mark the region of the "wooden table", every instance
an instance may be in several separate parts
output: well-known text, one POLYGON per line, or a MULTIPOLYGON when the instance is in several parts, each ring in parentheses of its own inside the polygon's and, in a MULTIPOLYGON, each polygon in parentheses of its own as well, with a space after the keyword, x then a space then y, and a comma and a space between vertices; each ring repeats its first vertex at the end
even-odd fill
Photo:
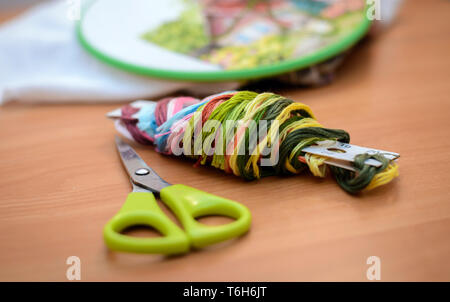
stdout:
POLYGON ((116 132, 111 121, 103 117, 106 112, 118 106, 113 104, 29 105, 14 102, 0 108, 0 241, 0 280, 66 280, 67 257, 74 255, 81 259, 81 280, 198 281, 255 280, 259 281, 366 280, 367 257, 378 256, 381 260, 381 279, 385 281, 450 280, 450 131, 450 62, 449 58, 450 2, 442 0, 427 1, 411 0, 406 2, 394 27, 378 37, 364 43, 350 56, 333 84, 322 88, 277 91, 291 98, 309 104, 321 122, 328 127, 347 129, 355 144, 391 150, 401 153, 399 178, 389 185, 358 197, 349 196, 330 178, 321 180, 307 174, 287 178, 271 177, 259 181, 247 182, 212 168, 193 168, 190 162, 162 156, 147 147, 135 146, 142 157, 166 179, 174 183, 184 183, 246 204, 254 215, 250 234, 237 240, 175 258, 147 255, 134 255, 109 252, 103 243, 102 230, 105 223, 122 205, 131 187, 115 152, 113 136, 116 132))

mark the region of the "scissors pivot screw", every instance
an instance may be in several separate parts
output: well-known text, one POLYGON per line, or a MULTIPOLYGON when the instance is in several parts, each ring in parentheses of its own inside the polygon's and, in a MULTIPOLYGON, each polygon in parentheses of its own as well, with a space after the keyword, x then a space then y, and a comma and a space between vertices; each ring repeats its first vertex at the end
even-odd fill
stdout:
POLYGON ((136 169, 135 174, 137 175, 144 176, 142 175, 147 175, 151 172, 149 170, 144 168, 141 168, 137 170, 136 169))

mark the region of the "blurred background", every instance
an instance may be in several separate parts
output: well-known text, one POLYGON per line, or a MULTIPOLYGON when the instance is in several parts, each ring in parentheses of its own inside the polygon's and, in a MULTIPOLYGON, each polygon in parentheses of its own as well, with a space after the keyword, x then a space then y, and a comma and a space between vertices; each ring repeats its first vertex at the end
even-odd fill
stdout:
MULTIPOLYGON (((66 7, 78 2, 84 3, 84 0, 20 0, 14 1, 0 0, 0 21, 11 20, 27 8, 42 2, 60 2, 57 9, 52 7, 41 7, 38 18, 29 18, 33 14, 28 14, 27 25, 23 20, 14 27, 3 30, 3 53, 12 53, 8 60, 3 60, 2 70, 15 70, 17 74, 13 73, 3 73, 6 80, 2 78, 3 95, 0 99, 0 103, 15 99, 25 100, 52 101, 60 101, 64 97, 59 94, 55 95, 56 88, 64 87, 67 92, 70 86, 77 94, 63 96, 77 101, 84 100, 91 102, 101 97, 92 97, 101 85, 92 83, 100 79, 107 80, 111 74, 118 74, 117 79, 121 84, 133 82, 137 85, 141 82, 138 78, 123 80, 126 75, 119 70, 114 70, 88 56, 80 49, 78 41, 73 33, 74 22, 68 22, 66 7), (40 97, 35 95, 30 99, 30 86, 35 92, 42 93, 42 87, 47 87, 54 97, 50 97, 48 93, 40 97), (57 80, 58 85, 53 81, 44 81, 44 75, 39 70, 45 72, 48 77, 52 77, 57 80), (80 78, 84 80, 82 88, 79 84, 74 88, 73 83, 78 83, 80 78), (97 74, 100 69, 105 70, 101 75, 97 74), (87 100, 86 95, 90 95, 91 99, 87 100), (60 71, 64 66, 64 72, 60 71), (94 63, 97 67, 93 68, 94 63)), ((335 71, 341 66, 348 53, 343 51, 335 56, 331 57, 317 65, 306 66, 300 70, 284 73, 263 83, 258 80, 249 82, 247 89, 259 90, 259 86, 263 90, 269 89, 274 90, 280 86, 302 87, 307 86, 321 86, 329 84, 334 80, 335 71)), ((327 43, 327 36, 316 33, 309 38, 302 40, 301 46, 296 47, 299 52, 316 51, 315 47, 321 43, 327 43)), ((169 83, 163 89, 159 86, 144 95, 151 97, 164 95, 168 93, 191 88, 184 85, 169 83)), ((388 21, 391 16, 384 11, 396 11, 390 8, 402 0, 392 0, 381 5, 383 21, 388 21)), ((360 24, 351 20, 336 22, 336 29, 342 25, 342 31, 353 28, 351 24, 360 24)), ((116 99, 125 100, 142 97, 143 93, 131 96, 128 89, 124 95, 114 94, 116 99)), ((318 3, 326 3, 326 0, 301 0, 300 2, 314 7, 318 3)), ((341 2, 351 7, 351 3, 364 3, 364 0, 346 0, 341 2)), ((209 61, 217 63, 216 57, 220 57, 221 51, 215 56, 211 55, 209 61)), ((221 87, 213 90, 224 90, 237 88, 233 86, 221 87)), ((240 55, 234 55, 241 61, 253 61, 245 59, 240 55)), ((114 83, 109 83, 107 91, 112 87, 119 87, 114 83)), ((264 49, 259 57, 267 57, 264 49)), ((195 87, 195 91, 201 94, 200 87, 195 87)), ((134 85, 130 91, 139 91, 134 85)), ((145 89, 150 89, 145 82, 145 89)), ((112 100, 109 93, 108 100, 112 100)), ((34 16, 38 14, 34 11, 34 16)))
POLYGON ((10 10, 28 6, 33 4, 46 1, 47 0, 0 0, 0 6, 2 10, 5 10, 10 9, 10 10))
POLYGON ((7 8, 20 6, 27 5, 39 2, 45 1, 47 0, 0 0, 0 4, 2 7, 3 8, 7 8))
POLYGON ((19 14, 28 8, 40 3, 51 1, 52 0, 0 0, 0 21, 8 20, 19 14))

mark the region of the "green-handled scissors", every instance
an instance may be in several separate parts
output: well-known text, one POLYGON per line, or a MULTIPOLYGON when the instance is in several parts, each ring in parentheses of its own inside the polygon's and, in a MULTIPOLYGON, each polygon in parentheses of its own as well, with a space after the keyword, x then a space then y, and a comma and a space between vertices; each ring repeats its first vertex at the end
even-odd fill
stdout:
POLYGON ((116 136, 116 145, 123 164, 129 175, 133 188, 126 201, 117 214, 105 225, 103 233, 106 244, 110 249, 119 251, 141 253, 176 254, 187 252, 191 246, 195 248, 200 248, 239 236, 247 232, 251 223, 251 215, 248 209, 243 205, 234 201, 216 196, 181 184, 172 185, 166 182, 149 167, 139 156, 134 149, 116 136), (121 234, 122 231, 129 227, 143 225, 153 227, 161 233, 163 237, 147 238, 139 238, 121 234), (209 226, 199 223, 196 218, 211 215, 217 215, 230 217, 236 220, 225 225, 209 226), (184 231, 177 226, 171 219, 167 217, 157 204, 153 193, 159 194, 160 198, 171 210, 180 221, 184 231))

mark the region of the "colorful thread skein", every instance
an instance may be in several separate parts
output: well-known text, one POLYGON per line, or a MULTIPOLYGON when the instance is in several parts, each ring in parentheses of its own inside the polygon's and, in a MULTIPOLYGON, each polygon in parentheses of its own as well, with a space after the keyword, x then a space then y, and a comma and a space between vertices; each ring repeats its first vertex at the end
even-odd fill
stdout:
POLYGON ((353 163, 354 171, 324 164, 327 158, 303 152, 303 148, 325 140, 335 140, 348 144, 350 140, 349 134, 344 130, 324 128, 316 119, 310 108, 306 105, 272 93, 257 93, 249 91, 229 91, 207 97, 202 100, 186 97, 165 98, 156 103, 150 102, 140 108, 136 108, 129 105, 123 107, 120 121, 130 135, 138 142, 144 144, 154 144, 157 151, 166 154, 173 154, 172 150, 181 142, 194 142, 194 115, 202 116, 198 122, 202 126, 208 121, 218 121, 223 126, 201 131, 202 139, 213 138, 212 147, 220 135, 232 134, 232 144, 225 144, 212 150, 212 153, 203 152, 198 155, 192 150, 194 143, 178 146, 184 149, 184 155, 195 159, 197 164, 210 165, 249 180, 258 179, 264 176, 300 173, 307 168, 317 177, 325 177, 329 170, 343 190, 352 193, 372 189, 388 183, 398 175, 398 165, 380 154, 362 154, 357 156, 353 163), (259 126, 263 120, 267 123, 267 136, 255 147, 251 148, 249 142, 249 121, 253 121, 259 126), (278 161, 272 166, 260 166, 261 160, 272 156, 261 154, 264 147, 278 142, 278 161), (379 168, 365 164, 366 159, 374 158, 382 163, 379 168), (271 143, 269 134, 274 131, 278 131, 278 141, 271 143), (235 127, 226 127, 230 121, 235 127))

